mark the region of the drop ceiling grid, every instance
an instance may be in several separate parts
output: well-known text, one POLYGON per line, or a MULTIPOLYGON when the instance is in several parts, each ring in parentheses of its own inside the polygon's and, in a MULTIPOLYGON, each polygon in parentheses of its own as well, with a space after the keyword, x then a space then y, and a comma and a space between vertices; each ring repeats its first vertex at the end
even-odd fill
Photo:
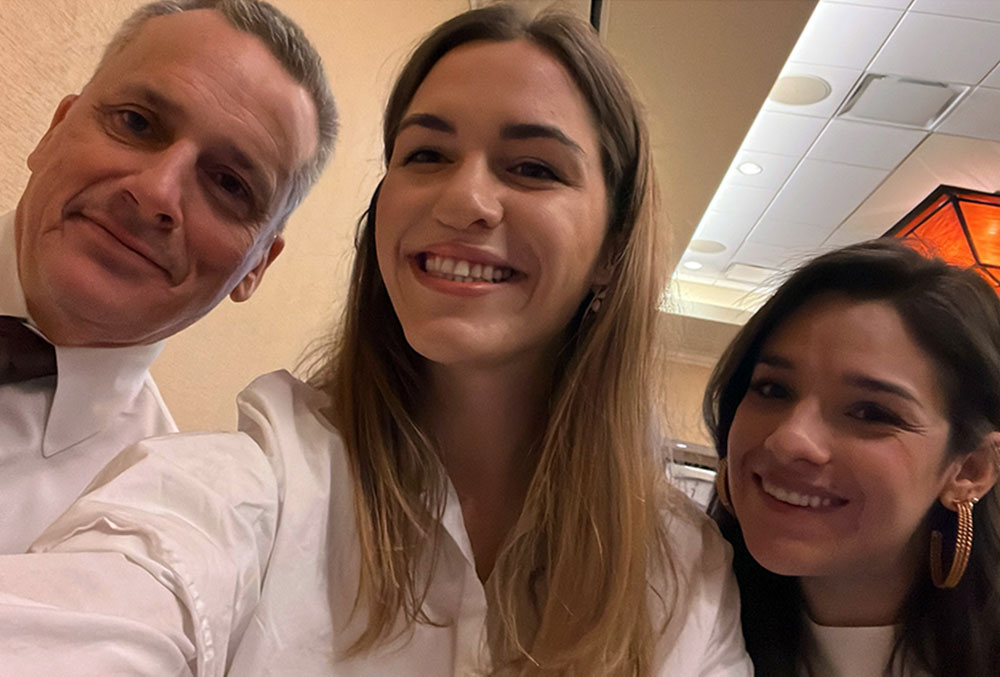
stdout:
MULTIPOLYGON (((902 16, 902 10, 889 10, 831 2, 820 2, 781 75, 804 73, 826 76, 833 90, 827 99, 811 106, 787 106, 768 101, 750 129, 738 155, 693 237, 699 239, 715 239, 728 246, 722 255, 685 254, 685 260, 701 263, 703 268, 689 277, 710 285, 724 278, 725 270, 735 263, 775 267, 791 258, 799 258, 802 253, 793 249, 781 255, 779 246, 774 246, 784 228, 790 242, 815 241, 819 235, 828 236, 836 224, 829 218, 816 221, 825 210, 812 208, 806 218, 788 217, 780 205, 759 237, 754 239, 755 229, 783 196, 785 202, 799 201, 794 185, 809 185, 818 165, 808 167, 795 178, 807 155, 842 102, 902 16), (769 164, 761 175, 735 180, 729 177, 741 176, 735 169, 741 162, 754 161, 754 152, 784 157, 777 170, 769 164), (863 35, 852 40, 850 46, 854 50, 863 50, 861 54, 849 55, 837 36, 856 34, 858 25, 867 27, 863 35), (769 203, 762 205, 763 191, 753 193, 757 200, 747 200, 748 193, 732 186, 768 188, 769 203), (727 236, 719 240, 720 231, 730 229, 727 236), (834 35, 833 39, 819 39, 824 34, 834 35), (730 246, 736 240, 741 241, 737 247, 730 246)), ((858 184, 871 187, 867 172, 836 168, 837 163, 827 163, 835 176, 848 177, 843 185, 835 177, 825 190, 854 195, 858 184)), ((846 199, 841 195, 831 202, 846 199)))
POLYGON ((1000 141, 1000 66, 994 57, 1000 37, 1000 2, 916 0, 911 6, 904 0, 821 0, 781 75, 817 74, 831 84, 831 96, 812 106, 787 106, 767 100, 693 237, 724 242, 728 250, 716 255, 688 252, 684 258, 704 265, 698 273, 678 270, 678 279, 726 286, 725 270, 739 263, 783 269, 813 252, 847 243, 850 230, 858 228, 857 221, 845 230, 854 211, 929 136, 927 131, 832 118, 863 73, 887 71, 922 79, 947 73, 955 81, 975 87, 939 125, 939 130, 1000 141), (747 160, 767 169, 757 176, 744 176, 734 169, 747 160), (771 191, 771 200, 760 214, 760 198, 771 191), (912 52, 930 54, 930 58, 914 58, 912 52), (732 187, 762 189, 754 194, 732 187), (828 22, 832 28, 820 28, 820 20, 828 22), (925 49, 931 34, 933 49, 925 49), (835 37, 822 37, 824 30, 835 37))

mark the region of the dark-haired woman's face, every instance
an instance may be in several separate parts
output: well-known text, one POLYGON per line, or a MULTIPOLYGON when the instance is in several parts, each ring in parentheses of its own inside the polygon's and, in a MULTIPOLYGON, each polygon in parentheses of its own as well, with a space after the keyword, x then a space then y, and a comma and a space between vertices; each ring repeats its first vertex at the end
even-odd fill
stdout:
POLYGON ((560 62, 533 43, 518 40, 506 42, 473 42, 450 51, 432 68, 404 114, 377 206, 375 239, 380 271, 409 343, 418 353, 440 364, 494 365, 546 353, 564 329, 591 286, 606 230, 607 202, 598 137, 587 103, 560 62))
POLYGON ((926 558, 924 516, 956 475, 958 462, 944 462, 950 430, 933 360, 912 340, 896 310, 884 302, 860 302, 840 297, 820 298, 793 314, 764 344, 747 393, 737 409, 728 440, 731 493, 736 512, 750 552, 765 568, 784 575, 850 578, 860 583, 897 580, 916 566, 917 558, 926 558))

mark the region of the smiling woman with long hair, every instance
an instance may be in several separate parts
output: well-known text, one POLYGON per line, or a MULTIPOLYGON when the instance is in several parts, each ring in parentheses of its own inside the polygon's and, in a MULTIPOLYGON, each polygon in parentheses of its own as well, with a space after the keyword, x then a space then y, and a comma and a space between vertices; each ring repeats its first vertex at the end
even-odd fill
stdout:
POLYGON ((194 436, 150 442, 124 453, 101 487, 82 499, 38 547, 68 551, 92 539, 111 551, 124 547, 182 600, 191 648, 185 660, 227 665, 233 674, 502 675, 747 675, 752 671, 742 645, 729 551, 713 523, 666 483, 659 441, 659 298, 666 281, 646 123, 624 77, 587 23, 554 13, 527 19, 509 7, 493 6, 461 15, 437 28, 413 53, 389 97, 384 124, 386 171, 361 222, 344 320, 306 385, 281 372, 261 377, 241 395, 241 428, 246 436, 194 436), (167 557, 126 536, 94 535, 81 526, 111 506, 122 523, 164 546, 167 557), (162 495, 121 507, 151 481, 182 495, 183 511, 162 495), (221 486, 203 480, 208 468, 221 486))
POLYGON ((856 245, 821 256, 796 272, 743 328, 717 366, 705 397, 705 417, 724 463, 713 513, 735 550, 734 565, 741 588, 744 634, 758 673, 770 676, 826 675, 850 677, 864 675, 977 677, 1000 674, 1000 501, 994 488, 1000 454, 1000 298, 979 275, 922 255, 898 242, 882 240, 856 245))

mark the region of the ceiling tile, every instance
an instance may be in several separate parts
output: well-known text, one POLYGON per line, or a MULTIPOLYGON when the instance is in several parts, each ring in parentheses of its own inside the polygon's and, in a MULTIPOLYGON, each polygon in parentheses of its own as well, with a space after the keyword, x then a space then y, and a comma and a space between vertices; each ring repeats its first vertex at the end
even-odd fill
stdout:
POLYGON ((966 18, 1000 22, 1000 3, 995 0, 915 0, 910 10, 912 11, 966 18))
POLYGON ((1000 89, 1000 65, 997 65, 992 71, 982 82, 980 85, 1000 89))
POLYGON ((988 192, 1000 189, 1000 142, 985 141, 966 137, 936 133, 928 136, 918 147, 842 225, 828 240, 828 244, 843 244, 881 235, 903 217, 940 184, 953 185, 988 192))
POLYGON ((843 163, 890 170, 895 168, 923 139, 927 133, 923 131, 899 128, 853 121, 833 120, 824 130, 806 156, 812 159, 843 163))
POLYGON ((793 247, 819 247, 831 233, 831 229, 798 222, 782 221, 774 219, 761 219, 751 232, 747 240, 748 243, 793 247))
POLYGON ((800 38, 789 57, 790 61, 818 64, 863 70, 881 46, 901 16, 902 10, 877 8, 859 5, 848 5, 836 3, 820 3, 816 7, 800 38))
MULTIPOLYGON (((897 9, 905 9, 912 0, 833 0, 836 2, 847 4, 897 9)), ((828 2, 831 0, 820 0, 823 2, 828 2)))
POLYGON ((815 140, 826 123, 827 119, 772 112, 761 112, 757 117, 743 142, 743 149, 798 157, 802 157, 815 140))
POLYGON ((831 93, 823 100, 811 105, 788 105, 765 99, 762 110, 818 117, 831 117, 851 92, 864 71, 860 69, 851 69, 807 63, 789 62, 783 68, 779 77, 794 76, 813 76, 821 78, 830 85, 831 93))
POLYGON ((871 72, 900 75, 925 80, 969 84, 977 84, 996 65, 1000 40, 1000 24, 937 15, 908 12, 904 17, 870 67, 871 72))
POLYGON ((790 175, 799 161, 798 157, 748 151, 739 152, 724 180, 733 184, 761 188, 779 189, 790 175), (740 172, 738 168, 743 164, 749 162, 759 166, 762 170, 759 174, 747 175, 740 172))
POLYGON ((951 134, 996 141, 1000 141, 1000 89, 994 89, 979 87, 966 97, 937 127, 937 131, 951 134))
POLYGON ((839 224, 875 189, 888 173, 886 170, 806 159, 797 168, 784 188, 765 213, 765 218, 804 223, 815 226, 832 228, 839 224))
POLYGON ((736 254, 733 259, 736 264, 740 263, 783 271, 797 267, 814 256, 818 248, 774 246, 747 242, 743 244, 736 254))
POLYGON ((723 183, 718 190, 709 207, 709 211, 725 214, 735 214, 756 221, 773 198, 777 191, 771 188, 761 188, 723 183))
POLYGON ((691 239, 710 240, 724 244, 727 249, 716 256, 728 259, 736 250, 756 223, 757 217, 752 218, 735 215, 709 211, 698 225, 691 239))

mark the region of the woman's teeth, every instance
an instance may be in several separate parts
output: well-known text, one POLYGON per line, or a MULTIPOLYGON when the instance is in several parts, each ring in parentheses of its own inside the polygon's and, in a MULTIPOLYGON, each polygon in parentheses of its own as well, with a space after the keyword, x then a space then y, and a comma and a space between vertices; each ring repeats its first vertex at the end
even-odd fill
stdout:
POLYGON ((802 494, 781 488, 762 479, 762 487, 765 493, 782 502, 803 507, 810 507, 814 508, 831 506, 833 502, 830 498, 814 495, 802 494))
POLYGON ((463 260, 429 255, 424 260, 424 270, 433 276, 459 282, 490 282, 495 283, 504 281, 510 278, 514 272, 512 268, 502 266, 484 265, 463 260))

